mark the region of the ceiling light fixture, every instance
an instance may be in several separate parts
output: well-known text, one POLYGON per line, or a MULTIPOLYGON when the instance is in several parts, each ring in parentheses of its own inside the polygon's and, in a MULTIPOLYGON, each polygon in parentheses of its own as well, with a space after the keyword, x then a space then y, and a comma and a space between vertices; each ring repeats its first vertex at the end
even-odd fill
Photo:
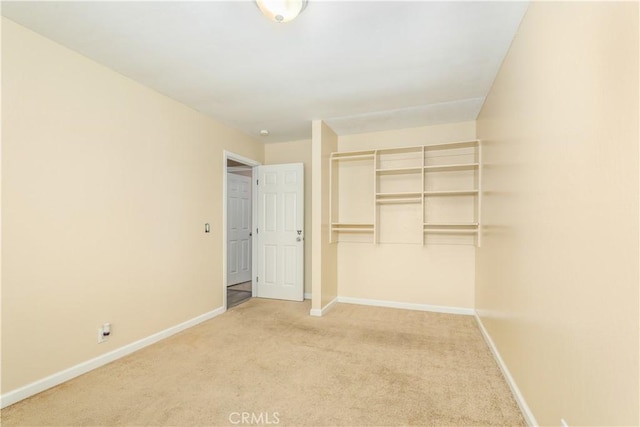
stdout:
POLYGON ((296 18, 307 6, 308 0, 255 0, 257 5, 263 14, 268 18, 276 22, 281 23, 288 22, 296 18))

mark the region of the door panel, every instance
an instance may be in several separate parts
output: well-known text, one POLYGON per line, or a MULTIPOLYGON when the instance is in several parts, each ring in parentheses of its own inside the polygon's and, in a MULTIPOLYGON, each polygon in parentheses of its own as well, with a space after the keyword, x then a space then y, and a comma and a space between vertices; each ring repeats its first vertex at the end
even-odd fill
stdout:
POLYGON ((258 167, 258 225, 257 242, 261 256, 258 262, 257 296, 261 297, 300 301, 304 299, 303 267, 304 259, 304 196, 303 191, 304 177, 302 164, 266 165, 258 167))

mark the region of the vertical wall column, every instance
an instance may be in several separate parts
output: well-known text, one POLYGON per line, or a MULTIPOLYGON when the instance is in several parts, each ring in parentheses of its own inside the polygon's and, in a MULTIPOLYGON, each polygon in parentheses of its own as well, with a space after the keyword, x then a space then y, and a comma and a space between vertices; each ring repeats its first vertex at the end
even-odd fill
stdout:
POLYGON ((320 120, 313 120, 312 125, 312 250, 313 255, 312 264, 312 309, 310 314, 314 316, 322 316, 337 299, 337 245, 330 243, 330 188, 331 182, 330 165, 331 161, 330 156, 331 152, 337 151, 337 136, 333 130, 320 120))

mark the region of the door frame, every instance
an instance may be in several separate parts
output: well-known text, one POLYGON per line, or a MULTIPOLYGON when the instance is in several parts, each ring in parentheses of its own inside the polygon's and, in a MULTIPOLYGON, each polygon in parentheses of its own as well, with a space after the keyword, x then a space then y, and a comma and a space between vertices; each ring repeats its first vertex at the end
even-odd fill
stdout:
MULTIPOLYGON (((256 229, 257 207, 257 193, 254 186, 256 178, 256 167, 261 165, 261 163, 229 151, 223 149, 222 204, 222 293, 223 307, 226 312, 227 308, 227 215, 227 172, 228 174, 227 166, 228 160, 233 160, 244 164, 251 167, 252 171, 252 230, 256 229)), ((252 263, 251 267, 252 295, 255 296, 257 292, 256 286, 257 264, 257 245, 252 244, 252 263)))

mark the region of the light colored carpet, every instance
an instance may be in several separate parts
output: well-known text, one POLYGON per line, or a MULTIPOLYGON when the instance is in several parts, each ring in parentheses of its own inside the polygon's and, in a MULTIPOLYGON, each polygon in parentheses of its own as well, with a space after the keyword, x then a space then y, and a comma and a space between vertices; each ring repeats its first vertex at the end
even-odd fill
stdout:
POLYGON ((218 317, 59 386, 4 409, 1 414, 4 426, 69 425, 239 425, 243 412, 248 413, 246 420, 254 423, 304 426, 459 425, 525 425, 524 420, 472 317, 340 304, 322 318, 309 317, 310 304, 254 298, 218 317))

